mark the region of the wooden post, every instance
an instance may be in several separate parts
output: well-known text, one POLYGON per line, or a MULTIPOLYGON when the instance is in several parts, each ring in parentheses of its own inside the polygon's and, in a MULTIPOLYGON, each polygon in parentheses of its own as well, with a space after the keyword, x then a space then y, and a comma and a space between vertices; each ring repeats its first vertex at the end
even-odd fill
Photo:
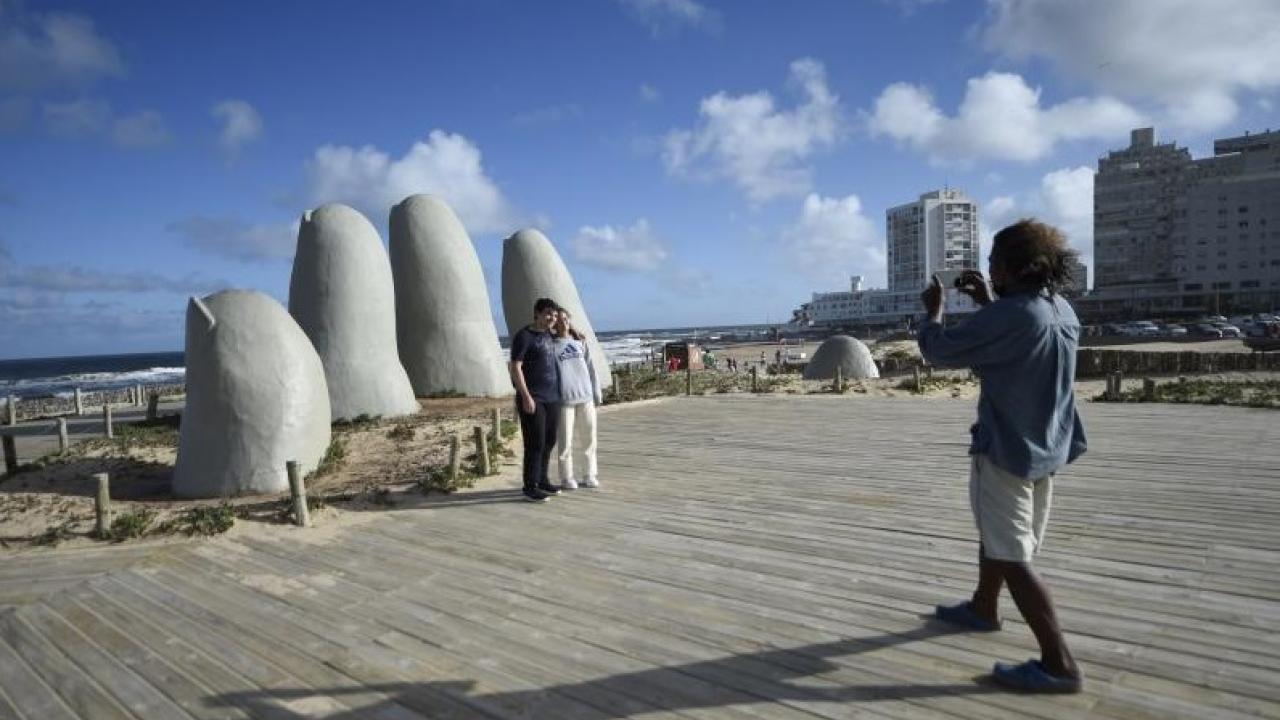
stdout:
POLYGON ((286 464, 286 468, 294 513, 294 523, 300 527, 307 527, 311 525, 304 481, 300 474, 297 461, 289 460, 286 464))
POLYGON ((484 430, 482 426, 476 425, 473 431, 476 448, 477 458, 477 471, 482 476, 486 476, 490 474, 490 462, 484 430))
POLYGON ((499 447, 503 446, 502 425, 502 419, 501 410, 496 407, 492 409, 492 432, 495 444, 499 447))
POLYGON ((692 371, 691 367, 686 366, 686 395, 688 396, 692 394, 692 371))
POLYGON ((15 440, 12 435, 5 434, 0 437, 0 443, 3 447, 5 471, 7 475, 12 475, 17 471, 18 463, 15 440))
POLYGON ((159 392, 157 391, 150 394, 147 405, 146 419, 149 421, 154 421, 158 419, 159 392))
POLYGON ((843 392, 842 368, 838 365, 835 369, 833 391, 838 394, 843 392))
POLYGON ((925 365, 925 374, 926 378, 931 379, 933 378, 933 369, 932 365, 925 365))
POLYGON ((751 379, 751 393, 758 393, 758 370, 756 365, 752 365, 750 369, 751 379))
POLYGON ((922 377, 921 369, 919 365, 915 365, 913 369, 915 388, 915 392, 919 393, 923 392, 922 377))
POLYGON ((1143 398, 1147 401, 1154 401, 1156 393, 1156 381, 1151 378, 1144 378, 1143 383, 1143 398))
POLYGON ((103 424, 104 434, 106 438, 110 439, 114 438, 112 411, 111 407, 109 403, 104 403, 103 410, 103 424))
POLYGON ((13 395, 9 395, 7 398, 7 425, 14 426, 17 424, 17 398, 13 395))
POLYGON ((74 390, 75 414, 78 416, 83 416, 84 414, 83 394, 80 388, 77 386, 74 390))
POLYGON ((460 468, 461 454, 460 450, 461 446, 461 436, 455 433, 450 440, 450 480, 456 482, 459 476, 460 468))
POLYGON ((66 418, 58 417, 57 422, 59 441, 60 453, 66 453, 69 449, 69 440, 66 418))
POLYGON ((99 473, 92 476, 96 479, 97 489, 95 508, 96 516, 95 533, 98 538, 107 538, 112 520, 112 515, 108 473, 99 473))

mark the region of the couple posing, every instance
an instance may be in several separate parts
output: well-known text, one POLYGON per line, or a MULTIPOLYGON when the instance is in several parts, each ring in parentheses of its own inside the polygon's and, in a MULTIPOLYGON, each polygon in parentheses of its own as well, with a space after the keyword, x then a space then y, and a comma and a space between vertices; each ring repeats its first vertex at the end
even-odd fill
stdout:
POLYGON ((513 384, 517 392, 516 403, 523 439, 523 492, 525 499, 534 502, 546 502, 549 496, 560 494, 561 489, 549 481, 548 474, 550 458, 558 443, 560 475, 563 488, 598 487, 596 452, 596 406, 602 402, 601 390, 589 354, 586 338, 571 326, 569 313, 548 298, 540 298, 534 304, 534 322, 512 336, 509 368, 513 384), (584 473, 580 480, 574 476, 575 464, 578 471, 584 473))

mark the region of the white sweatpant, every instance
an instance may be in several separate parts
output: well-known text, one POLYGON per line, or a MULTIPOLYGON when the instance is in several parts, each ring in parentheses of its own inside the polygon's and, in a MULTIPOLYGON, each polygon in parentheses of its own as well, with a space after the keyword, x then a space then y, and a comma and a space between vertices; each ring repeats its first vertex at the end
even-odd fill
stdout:
POLYGON ((561 480, 595 478, 597 474, 597 432, 596 409, 592 401, 587 403, 572 405, 566 404, 562 405, 558 433, 558 457, 561 480), (585 476, 573 474, 576 461, 579 473, 585 471, 585 476))

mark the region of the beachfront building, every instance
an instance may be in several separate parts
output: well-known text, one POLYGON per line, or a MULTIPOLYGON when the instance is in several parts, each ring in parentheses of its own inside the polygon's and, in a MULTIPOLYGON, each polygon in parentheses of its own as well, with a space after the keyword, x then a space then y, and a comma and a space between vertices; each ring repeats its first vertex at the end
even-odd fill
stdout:
POLYGON ((1100 316, 1163 314, 1190 314, 1234 310, 1268 310, 1280 305, 1280 131, 1214 140, 1214 156, 1194 160, 1187 149, 1172 143, 1156 143, 1154 128, 1133 129, 1129 147, 1109 153, 1098 161, 1094 195, 1094 290, 1080 305, 1085 314, 1100 316))
MULTIPOLYGON (((934 273, 940 270, 977 269, 979 265, 978 205, 959 190, 944 189, 925 193, 915 201, 889 209, 886 214, 886 235, 888 288, 864 289, 862 276, 853 276, 848 290, 813 293, 810 301, 801 305, 793 314, 798 324, 823 327, 909 326, 921 312, 919 295, 934 273)), ((945 295, 945 308, 950 315, 972 312, 977 308, 967 297, 951 289, 945 295)))

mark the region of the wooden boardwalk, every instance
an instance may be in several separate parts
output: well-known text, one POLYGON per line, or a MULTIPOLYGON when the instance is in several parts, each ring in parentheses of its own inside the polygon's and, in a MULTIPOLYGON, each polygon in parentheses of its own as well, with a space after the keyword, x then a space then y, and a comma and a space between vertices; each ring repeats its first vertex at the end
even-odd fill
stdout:
POLYGON ((685 398, 611 413, 602 418, 602 491, 576 491, 540 507, 516 501, 510 491, 469 493, 425 508, 389 511, 338 532, 282 528, 269 539, 250 533, 212 541, 19 555, 0 566, 0 718, 530 718, 594 720, 629 717, 738 718, 1280 718, 1280 413, 1200 406, 1084 406, 1092 451, 1061 477, 1041 568, 1052 586, 1071 642, 1089 680, 1083 695, 1051 698, 1012 696, 983 680, 994 660, 1021 660, 1034 654, 1034 642, 1006 597, 1004 632, 985 635, 950 632, 925 619, 934 603, 958 600, 971 590, 976 547, 967 508, 965 443, 972 402, 944 400, 754 397, 685 398))

